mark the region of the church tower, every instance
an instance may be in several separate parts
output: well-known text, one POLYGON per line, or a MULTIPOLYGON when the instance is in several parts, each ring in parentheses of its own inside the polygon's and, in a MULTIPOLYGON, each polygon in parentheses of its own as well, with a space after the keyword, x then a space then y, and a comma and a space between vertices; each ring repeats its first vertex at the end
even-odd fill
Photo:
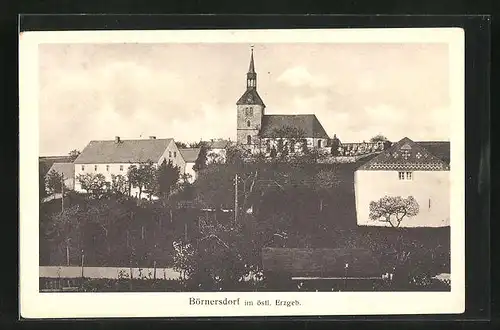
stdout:
POLYGON ((253 51, 253 47, 252 46, 249 69, 246 75, 246 90, 237 102, 237 142, 252 150, 258 143, 258 135, 260 130, 265 109, 265 105, 257 92, 257 74, 255 71, 253 51))

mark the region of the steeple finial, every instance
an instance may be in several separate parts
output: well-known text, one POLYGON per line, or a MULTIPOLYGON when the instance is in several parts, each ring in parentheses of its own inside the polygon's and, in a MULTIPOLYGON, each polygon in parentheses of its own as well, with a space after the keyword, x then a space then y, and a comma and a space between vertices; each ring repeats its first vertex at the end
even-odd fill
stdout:
POLYGON ((253 54, 254 45, 251 45, 251 56, 249 70, 248 74, 249 73, 255 73, 254 63, 254 59, 253 54))

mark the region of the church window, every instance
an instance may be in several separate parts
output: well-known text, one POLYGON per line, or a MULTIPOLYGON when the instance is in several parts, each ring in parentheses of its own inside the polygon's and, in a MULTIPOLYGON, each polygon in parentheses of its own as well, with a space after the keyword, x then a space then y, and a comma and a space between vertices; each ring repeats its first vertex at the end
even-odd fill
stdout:
POLYGON ((250 127, 250 121, 247 121, 247 127, 250 127))
POLYGON ((406 172, 406 180, 412 180, 412 172, 406 172))
POLYGON ((176 151, 174 151, 174 159, 176 156, 176 151))
POLYGON ((431 207, 431 200, 429 197, 428 206, 429 210, 431 207))
POLYGON ((247 144, 251 144, 251 137, 249 134, 247 137, 247 144))
POLYGON ((169 158, 173 157, 172 156, 172 152, 170 150, 169 152, 169 158))
POLYGON ((399 180, 404 180, 405 178, 405 172, 400 172, 398 173, 399 177, 399 180))

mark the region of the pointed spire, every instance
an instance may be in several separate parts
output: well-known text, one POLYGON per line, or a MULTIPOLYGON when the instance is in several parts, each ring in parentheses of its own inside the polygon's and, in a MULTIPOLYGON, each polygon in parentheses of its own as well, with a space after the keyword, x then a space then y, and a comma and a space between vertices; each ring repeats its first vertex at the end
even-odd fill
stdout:
POLYGON ((250 62, 249 69, 248 73, 255 73, 254 62, 253 51, 253 47, 254 47, 252 44, 251 49, 251 57, 250 62))

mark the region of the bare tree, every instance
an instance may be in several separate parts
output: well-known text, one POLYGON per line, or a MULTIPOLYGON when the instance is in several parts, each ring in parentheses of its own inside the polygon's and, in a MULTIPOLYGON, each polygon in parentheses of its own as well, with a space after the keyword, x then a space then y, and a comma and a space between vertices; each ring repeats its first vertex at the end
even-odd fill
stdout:
POLYGON ((387 222, 391 227, 398 228, 405 217, 413 217, 417 215, 419 211, 419 205, 413 196, 409 196, 405 199, 400 196, 395 197, 389 196, 385 196, 377 201, 370 202, 370 211, 369 218, 374 221, 387 222))

